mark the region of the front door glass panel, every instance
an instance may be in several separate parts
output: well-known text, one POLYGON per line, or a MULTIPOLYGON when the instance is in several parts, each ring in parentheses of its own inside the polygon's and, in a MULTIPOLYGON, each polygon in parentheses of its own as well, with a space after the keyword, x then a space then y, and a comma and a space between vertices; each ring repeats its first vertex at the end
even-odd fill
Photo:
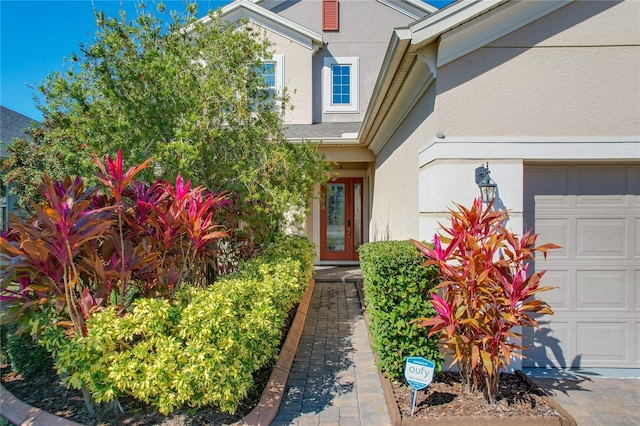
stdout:
POLYGON ((357 181, 354 185, 354 225, 353 229, 354 235, 354 250, 357 251, 362 242, 362 184, 357 181))
POLYGON ((330 183, 327 187, 327 207, 325 211, 326 215, 326 245, 325 250, 329 252, 341 252, 345 251, 346 240, 345 225, 345 198, 346 194, 345 189, 345 184, 339 183, 330 183))

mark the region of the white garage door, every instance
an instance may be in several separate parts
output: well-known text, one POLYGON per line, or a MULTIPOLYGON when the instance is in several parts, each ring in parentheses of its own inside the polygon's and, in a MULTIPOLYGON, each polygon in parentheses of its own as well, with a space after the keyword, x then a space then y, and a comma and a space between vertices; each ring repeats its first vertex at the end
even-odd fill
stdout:
POLYGON ((532 346, 525 353, 524 367, 640 368, 640 165, 588 165, 558 166, 525 166, 524 219, 526 229, 533 227, 540 236, 537 243, 553 242, 563 247, 554 251, 545 262, 542 258, 536 259, 536 270, 548 270, 543 283, 558 287, 552 291, 540 294, 540 298, 549 302, 556 315, 540 317, 541 330, 524 330, 525 343, 532 346))

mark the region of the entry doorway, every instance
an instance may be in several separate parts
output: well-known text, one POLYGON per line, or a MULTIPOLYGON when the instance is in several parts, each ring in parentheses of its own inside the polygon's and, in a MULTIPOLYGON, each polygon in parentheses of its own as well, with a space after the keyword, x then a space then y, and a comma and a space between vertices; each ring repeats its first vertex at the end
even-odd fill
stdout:
POLYGON ((320 253, 320 259, 324 260, 359 261, 357 250, 362 243, 363 233, 363 178, 338 178, 327 183, 323 190, 323 200, 321 212, 320 253))

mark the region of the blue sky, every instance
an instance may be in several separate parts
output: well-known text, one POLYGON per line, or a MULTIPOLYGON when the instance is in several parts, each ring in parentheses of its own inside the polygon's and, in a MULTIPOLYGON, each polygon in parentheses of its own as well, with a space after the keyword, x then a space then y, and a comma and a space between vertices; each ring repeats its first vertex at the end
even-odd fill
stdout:
MULTIPOLYGON (((135 1, 131 0, 74 0, 0 0, 0 101, 1 105, 37 120, 42 118, 40 112, 36 109, 33 97, 36 93, 35 87, 51 72, 65 70, 64 61, 72 52, 78 52, 80 43, 91 44, 95 30, 93 6, 111 16, 117 16, 118 12, 123 8, 131 13, 135 10, 135 1)), ((209 8, 214 9, 231 1, 199 0, 199 14, 204 15, 209 8)), ((180 0, 163 0, 168 9, 184 10, 184 2, 180 0)), ((429 0, 429 4, 442 8, 453 0, 429 0)))

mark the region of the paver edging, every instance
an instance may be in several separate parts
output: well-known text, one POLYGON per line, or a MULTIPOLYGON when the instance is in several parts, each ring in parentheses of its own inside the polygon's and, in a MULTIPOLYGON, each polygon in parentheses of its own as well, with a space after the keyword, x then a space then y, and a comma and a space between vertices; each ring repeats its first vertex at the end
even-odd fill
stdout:
POLYGON ((13 424, 24 426, 50 426, 54 425, 59 426, 80 426, 82 425, 62 417, 57 416, 48 412, 32 406, 22 401, 16 397, 3 386, 0 383, 0 417, 4 418, 13 424))
POLYGON ((309 284, 296 311, 294 319, 289 332, 281 349, 281 353, 293 354, 293 356, 279 356, 277 361, 273 369, 266 387, 258 404, 253 410, 239 421, 233 424, 234 426, 255 425, 269 425, 275 418, 279 409, 285 389, 290 369, 296 354, 301 335, 301 331, 305 324, 308 309, 316 282, 312 278, 309 284), (300 332, 290 332, 299 328, 300 332))
MULTIPOLYGON (((542 417, 520 417, 468 416, 447 418, 403 417, 397 404, 389 379, 383 374, 378 372, 387 405, 392 425, 399 426, 439 425, 448 426, 469 425, 478 426, 521 426, 525 424, 533 426, 576 426, 575 420, 557 401, 546 395, 542 397, 561 417, 546 416, 542 417)), ((363 296, 361 282, 357 282, 356 286, 361 303, 364 319, 368 330, 369 321, 363 296)), ((540 386, 519 370, 515 374, 521 374, 532 387, 540 388, 540 386)), ((373 349, 373 338, 368 334, 370 343, 373 349)), ((374 350, 374 358, 377 366, 378 360, 374 350)))
MULTIPOLYGON (((287 356, 279 356, 258 404, 250 413, 234 424, 238 426, 245 425, 269 425, 277 414, 284 392, 289 373, 301 336, 301 332, 289 332, 281 349, 281 354, 286 352, 287 356)), ((0 418, 4 418, 13 424, 24 426, 83 426, 73 421, 55 415, 25 403, 17 398, 0 384, 0 418)), ((308 309, 315 284, 312 278, 299 304, 293 321, 289 330, 302 330, 305 322, 308 309)))
MULTIPOLYGON (((577 422, 566 409, 559 404, 554 398, 545 394, 544 399, 561 417, 561 426, 576 426, 577 422)), ((532 386, 542 390, 542 386, 533 378, 525 374, 521 371, 517 372, 522 375, 532 386)))

